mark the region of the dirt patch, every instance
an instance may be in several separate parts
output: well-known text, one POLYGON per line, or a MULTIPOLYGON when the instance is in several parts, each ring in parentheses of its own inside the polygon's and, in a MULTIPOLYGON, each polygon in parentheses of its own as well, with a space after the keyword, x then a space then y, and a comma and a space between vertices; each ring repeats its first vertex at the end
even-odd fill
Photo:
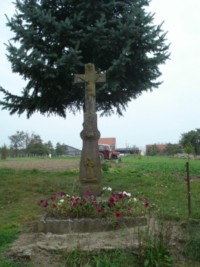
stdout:
POLYGON ((38 267, 38 266, 45 267, 53 267, 62 266, 62 259, 58 253, 64 251, 66 254, 75 249, 84 251, 88 251, 106 249, 129 248, 133 248, 138 246, 137 238, 136 237, 137 233, 136 229, 130 228, 129 230, 128 228, 123 230, 117 231, 102 232, 90 233, 76 233, 61 235, 57 235, 49 233, 45 234, 41 233, 26 233, 19 236, 18 240, 13 243, 8 254, 8 256, 16 261, 25 261, 31 263, 31 266, 38 267))
POLYGON ((61 159, 38 159, 34 160, 20 160, 18 161, 16 160, 0 161, 0 168, 8 168, 20 170, 28 170, 35 169, 47 171, 62 171, 70 169, 75 169, 79 167, 79 160, 77 159, 65 159, 67 160, 61 159))
MULTIPOLYGON (((43 267, 51 267, 64 266, 62 261, 61 252, 68 253, 75 249, 85 251, 99 250, 104 249, 108 250, 113 249, 130 249, 134 251, 137 250, 142 234, 148 233, 147 229, 157 231, 158 224, 153 220, 151 220, 149 225, 145 226, 140 226, 132 228, 125 228, 114 231, 87 233, 72 233, 60 235, 49 233, 23 233, 18 238, 11 246, 7 256, 17 261, 22 262, 31 263, 31 266, 36 267, 40 266, 43 267)), ((174 250, 177 246, 180 239, 180 231, 179 226, 175 223, 168 226, 170 229, 170 235, 167 235, 167 241, 174 250)))

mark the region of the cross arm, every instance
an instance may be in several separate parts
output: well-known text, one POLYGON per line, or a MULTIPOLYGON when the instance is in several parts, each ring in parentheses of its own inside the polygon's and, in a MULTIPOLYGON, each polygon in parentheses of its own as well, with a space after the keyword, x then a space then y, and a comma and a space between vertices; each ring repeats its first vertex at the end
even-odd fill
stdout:
POLYGON ((86 82, 86 78, 84 74, 75 74, 74 77, 74 83, 85 83, 86 82))
POLYGON ((96 80, 97 84, 99 82, 106 82, 106 75, 104 74, 96 74, 96 80))

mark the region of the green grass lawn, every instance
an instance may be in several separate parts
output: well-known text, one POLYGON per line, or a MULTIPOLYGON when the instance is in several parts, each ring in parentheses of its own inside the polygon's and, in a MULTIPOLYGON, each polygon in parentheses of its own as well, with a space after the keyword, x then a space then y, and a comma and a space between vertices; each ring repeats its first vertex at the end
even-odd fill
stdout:
MULTIPOLYGON (((186 160, 163 157, 124 157, 121 163, 105 162, 103 168, 102 186, 111 186, 113 190, 130 192, 134 196, 142 200, 148 197, 150 204, 150 212, 163 219, 181 221, 186 220, 188 216, 187 191, 186 179, 186 160)), ((70 194, 78 194, 78 170, 55 171, 53 172, 36 170, 38 169, 26 170, 0 169, 0 252, 5 251, 8 244, 14 240, 19 232, 28 231, 31 222, 37 219, 44 211, 37 203, 42 199, 47 198, 59 191, 63 191, 70 194)), ((191 218, 200 220, 200 161, 192 160, 190 163, 191 189, 191 208, 192 206, 191 218)), ((9 263, 4 259, 0 257, 0 266, 19 266, 14 263, 9 263)), ((194 246, 200 246, 198 239, 194 246)), ((72 266, 82 266, 77 264, 72 266)), ((96 265, 87 265, 90 266, 98 266, 96 265)), ((105 266, 113 266, 109 264, 105 266)))
MULTIPOLYGON (((131 158, 123 158, 123 163, 113 169, 109 169, 109 171, 104 173, 104 177, 103 182, 118 190, 121 188, 128 190, 135 196, 144 197, 148 197, 151 205, 151 208, 161 216, 167 219, 174 219, 179 220, 188 218, 187 194, 186 173, 185 160, 179 159, 160 157, 153 157, 131 158)), ((191 188, 192 210, 191 218, 195 218, 200 219, 200 200, 199 196, 200 188, 200 161, 190 161, 191 188)))

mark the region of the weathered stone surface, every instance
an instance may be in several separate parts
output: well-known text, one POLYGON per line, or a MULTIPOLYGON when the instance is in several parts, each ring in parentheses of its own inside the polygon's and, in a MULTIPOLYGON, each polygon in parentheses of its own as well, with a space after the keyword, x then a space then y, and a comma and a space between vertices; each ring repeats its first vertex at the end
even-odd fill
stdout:
MULTIPOLYGON (((138 226, 131 228, 124 228, 117 231, 107 231, 97 232, 89 233, 91 232, 79 233, 56 234, 50 233, 25 233, 20 235, 19 237, 12 245, 9 252, 9 255, 14 258, 35 259, 36 255, 41 255, 45 252, 50 252, 54 251, 65 250, 69 251, 72 250, 77 249, 85 251, 89 251, 103 249, 129 248, 138 248, 138 231, 145 231, 146 226, 138 226)), ((55 266, 53 265, 44 265, 47 266, 55 266)), ((35 266, 41 266, 40 264, 35 266)))
POLYGON ((96 102, 96 97, 95 82, 105 82, 105 74, 97 74, 95 71, 95 65, 90 63, 85 65, 85 74, 76 74, 74 82, 77 83, 85 83, 85 100, 84 117, 83 130, 81 133, 81 137, 83 141, 82 153, 80 163, 80 173, 79 175, 81 188, 80 189, 80 194, 83 195, 85 191, 91 191, 95 195, 101 195, 101 167, 99 154, 98 147, 98 141, 100 137, 100 133, 97 127, 96 102))
MULTIPOLYGON (((45 267, 47 266, 58 267, 62 266, 61 261, 54 256, 58 256, 58 253, 55 254, 51 252, 64 250, 65 252, 77 249, 84 251, 88 251, 104 249, 111 249, 128 248, 133 251, 138 249, 138 246, 141 246, 141 236, 143 236, 144 240, 148 240, 149 234, 160 233, 159 222, 151 218, 145 226, 138 226, 130 228, 126 227, 117 231, 108 231, 96 232, 59 234, 45 233, 26 233, 20 234, 17 240, 11 245, 8 253, 10 258, 19 259, 26 259, 30 260, 31 266, 38 267, 38 266, 45 267)), ((178 222, 165 222, 163 227, 163 221, 161 228, 166 230, 164 233, 170 245, 175 249, 179 246, 179 241, 184 242, 184 236, 178 222)), ((188 240, 186 235, 185 240, 186 242, 188 240)))
MULTIPOLYGON (((53 218, 44 216, 41 219, 38 223, 38 232, 58 234, 77 233, 98 232, 105 231, 109 231, 113 230, 114 226, 111 222, 105 219, 94 218, 94 219, 90 218, 72 219, 60 220, 53 218)), ((118 220, 119 224, 119 227, 115 229, 117 229, 134 227, 146 225, 148 220, 144 217, 124 217, 126 218, 121 218, 118 220)))

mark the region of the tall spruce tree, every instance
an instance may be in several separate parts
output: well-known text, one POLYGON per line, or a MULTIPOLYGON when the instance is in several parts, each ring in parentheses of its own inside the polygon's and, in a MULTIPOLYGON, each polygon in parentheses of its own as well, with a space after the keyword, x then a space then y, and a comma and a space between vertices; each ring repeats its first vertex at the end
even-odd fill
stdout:
POLYGON ((144 91, 158 87, 160 83, 157 79, 161 74, 159 70, 159 65, 164 63, 169 57, 169 46, 166 42, 166 34, 162 29, 162 24, 158 25, 153 24, 154 15, 145 10, 151 0, 127 0, 123 1, 111 0, 15 0, 16 14, 6 23, 14 33, 14 37, 7 43, 8 59, 11 63, 13 72, 19 73, 27 82, 21 96, 14 95, 0 86, 0 90, 4 96, 0 104, 3 109, 9 110, 10 114, 26 112, 29 118, 36 110, 41 113, 56 114, 65 117, 67 110, 74 112, 82 108, 84 104, 84 90, 73 83, 75 73, 84 73, 84 64, 94 63, 98 72, 106 72, 107 80, 106 84, 98 84, 97 89, 97 110, 103 113, 111 113, 115 111, 120 114, 126 109, 128 102, 140 95, 144 91))

